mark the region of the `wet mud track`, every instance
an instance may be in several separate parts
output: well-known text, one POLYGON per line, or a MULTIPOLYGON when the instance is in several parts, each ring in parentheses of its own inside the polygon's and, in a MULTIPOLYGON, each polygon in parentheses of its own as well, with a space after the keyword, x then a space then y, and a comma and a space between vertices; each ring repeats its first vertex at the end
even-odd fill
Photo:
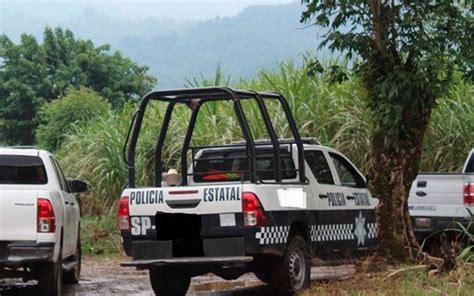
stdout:
MULTIPOLYGON (((74 295, 153 295, 149 282, 147 271, 138 271, 133 268, 121 268, 118 263, 121 259, 97 259, 85 258, 83 262, 81 280, 79 285, 63 286, 63 295, 73 296, 74 295)), ((275 291, 268 286, 258 280, 253 274, 249 273, 244 275, 237 279, 232 281, 226 281, 214 275, 206 275, 193 278, 188 295, 193 296, 202 296, 206 295, 219 296, 235 296, 240 295, 253 296, 251 295, 271 296, 275 296, 275 291)), ((312 280, 317 281, 335 279, 340 279, 350 277, 355 273, 355 269, 354 265, 343 265, 332 267, 312 267, 312 280)), ((26 295, 38 295, 35 281, 24 283, 14 280, 0 280, 0 295, 5 296, 17 295, 21 296, 26 295)))

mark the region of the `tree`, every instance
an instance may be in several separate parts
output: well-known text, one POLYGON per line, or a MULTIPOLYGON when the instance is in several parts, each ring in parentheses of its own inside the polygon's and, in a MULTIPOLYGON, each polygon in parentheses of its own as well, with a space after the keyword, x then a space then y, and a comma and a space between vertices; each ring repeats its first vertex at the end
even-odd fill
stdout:
POLYGON ((368 107, 371 113, 373 129, 371 137, 371 160, 367 166, 371 176, 371 191, 380 201, 377 213, 379 246, 379 251, 388 257, 397 260, 405 260, 410 253, 406 250, 412 251, 418 248, 411 226, 407 203, 409 189, 418 172, 424 134, 437 101, 446 94, 454 72, 459 71, 472 77, 473 63, 474 22, 472 16, 472 1, 392 1, 372 0, 328 1, 302 0, 306 7, 300 21, 323 28, 324 41, 322 46, 329 46, 330 50, 343 52, 348 58, 355 58, 356 63, 355 70, 359 72, 362 81, 368 93, 368 107))
POLYGON ((44 33, 43 44, 39 44, 32 35, 22 34, 20 44, 14 44, 6 35, 0 35, 0 130, 4 141, 10 144, 32 144, 34 140, 34 130, 37 124, 36 113, 43 104, 65 95, 66 91, 71 87, 77 88, 85 86, 95 91, 108 100, 114 108, 120 108, 125 101, 137 99, 152 88, 156 83, 156 79, 147 75, 148 67, 138 65, 123 56, 118 52, 110 53, 110 47, 106 45, 97 47, 89 40, 76 39, 71 31, 59 28, 53 29, 47 27, 44 33))
POLYGON ((53 101, 45 104, 41 108, 38 115, 40 123, 36 131, 36 142, 40 147, 54 152, 59 147, 61 143, 74 126, 74 124, 80 124, 97 118, 105 115, 110 110, 110 106, 105 99, 101 97, 95 92, 87 88, 82 87, 78 89, 72 88, 67 92, 65 97, 53 101))

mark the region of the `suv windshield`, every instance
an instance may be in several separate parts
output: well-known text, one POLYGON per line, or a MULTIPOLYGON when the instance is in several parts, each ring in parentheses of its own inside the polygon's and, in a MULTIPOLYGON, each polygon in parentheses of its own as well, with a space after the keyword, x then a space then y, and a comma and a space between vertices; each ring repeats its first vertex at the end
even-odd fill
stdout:
POLYGON ((34 156, 12 155, 0 155, 0 184, 47 184, 47 176, 43 162, 40 157, 34 156))
MULTIPOLYGON (((219 182, 230 181, 249 180, 249 160, 244 149, 234 149, 224 150, 204 151, 200 157, 196 162, 194 169, 194 182, 219 182)), ((256 167, 257 177, 262 180, 275 180, 274 161, 274 154, 272 149, 257 149, 257 154, 256 167)), ((282 179, 295 179, 297 174, 294 163, 290 153, 286 150, 282 149, 280 153, 281 157, 281 175, 282 179)))

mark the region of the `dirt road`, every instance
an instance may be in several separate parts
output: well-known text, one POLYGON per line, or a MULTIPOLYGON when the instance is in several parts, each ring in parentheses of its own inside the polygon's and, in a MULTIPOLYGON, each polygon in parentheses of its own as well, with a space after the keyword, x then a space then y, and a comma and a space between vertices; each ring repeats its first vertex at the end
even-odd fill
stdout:
MULTIPOLYGON (((79 285, 69 286, 64 286, 64 295, 72 296, 73 295, 153 295, 148 279, 148 273, 145 271, 137 271, 132 268, 123 268, 118 265, 118 260, 84 258, 81 280, 79 285)), ((245 295, 249 296, 254 295, 274 295, 272 289, 261 282, 252 274, 246 274, 235 281, 225 281, 216 276, 210 275, 201 276, 193 278, 191 287, 188 294, 195 296, 212 295, 214 296, 245 295)), ((356 268, 352 265, 343 265, 335 267, 313 267, 312 272, 312 279, 316 281, 329 279, 349 277, 353 275, 356 268)), ((17 281, 5 280, 0 280, 0 295, 4 296, 17 295, 37 295, 36 282, 32 281, 25 284, 17 281)))

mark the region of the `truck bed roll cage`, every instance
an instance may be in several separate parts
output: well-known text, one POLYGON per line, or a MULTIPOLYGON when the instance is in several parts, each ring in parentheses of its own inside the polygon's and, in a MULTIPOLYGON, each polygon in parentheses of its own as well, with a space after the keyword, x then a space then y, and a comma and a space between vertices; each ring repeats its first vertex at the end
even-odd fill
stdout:
MULTIPOLYGON (((282 181, 280 147, 283 142, 278 140, 267 109, 264 100, 276 100, 281 104, 294 139, 290 144, 297 144, 299 182, 306 183, 303 144, 289 106, 286 100, 281 94, 270 92, 261 92, 236 90, 226 87, 210 87, 208 88, 198 88, 152 91, 148 93, 143 97, 133 118, 127 135, 124 147, 124 157, 128 167, 128 186, 133 189, 136 185, 135 174, 135 161, 136 147, 145 112, 149 102, 153 100, 167 102, 168 104, 163 120, 162 126, 159 134, 155 151, 155 187, 161 187, 162 177, 162 166, 161 153, 165 140, 171 118, 175 105, 180 103, 189 105, 193 102, 198 102, 193 109, 181 150, 181 162, 182 186, 187 186, 187 153, 190 147, 190 142, 198 114, 202 105, 210 101, 233 101, 233 107, 244 137, 245 143, 240 146, 246 148, 246 153, 249 159, 249 181, 257 184, 256 161, 257 157, 256 148, 256 144, 253 138, 240 101, 246 99, 251 99, 255 100, 270 138, 270 142, 273 148, 274 159, 275 181, 278 183, 282 181), (129 150, 126 155, 127 145, 129 150)), ((284 144, 289 144, 289 140, 285 140, 284 144)))

